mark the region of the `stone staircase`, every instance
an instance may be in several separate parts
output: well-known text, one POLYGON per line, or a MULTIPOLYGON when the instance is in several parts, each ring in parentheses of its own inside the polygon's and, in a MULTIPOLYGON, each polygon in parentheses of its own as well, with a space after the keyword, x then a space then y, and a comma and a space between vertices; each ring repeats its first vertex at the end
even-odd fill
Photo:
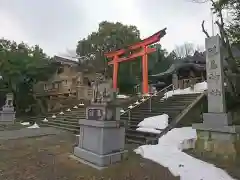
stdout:
POLYGON ((199 96, 202 94, 186 94, 184 95, 174 95, 165 100, 161 100, 161 96, 152 97, 151 99, 147 100, 139 105, 139 106, 134 108, 127 112, 121 115, 121 121, 123 121, 126 127, 126 140, 128 143, 141 144, 146 144, 154 142, 158 141, 157 140, 159 135, 157 134, 146 132, 142 132, 135 130, 138 128, 138 124, 145 118, 163 114, 168 114, 169 118, 169 123, 171 124, 176 118, 182 112, 191 105, 194 100, 199 96))
POLYGON ((56 114, 56 118, 54 118, 51 116, 47 118, 48 122, 41 122, 41 125, 44 126, 49 126, 65 130, 72 132, 77 134, 79 131, 79 119, 84 119, 85 117, 85 108, 87 107, 81 106, 76 109, 71 109, 71 111, 69 112, 65 111, 64 114, 56 114))
MULTIPOLYGON (((79 119, 84 119, 85 117, 85 112, 86 106, 79 105, 75 105, 79 108, 76 109, 72 107, 75 107, 73 106, 70 108, 65 108, 62 112, 65 114, 60 114, 60 112, 52 112, 47 115, 43 115, 31 117, 26 117, 20 119, 27 122, 37 122, 39 125, 44 126, 49 126, 65 130, 75 133, 78 133, 79 131, 79 119), (44 122, 42 121, 46 118, 48 121, 49 122, 44 122), (72 111, 67 111, 67 109, 69 109, 72 111), (54 114, 57 117, 53 117, 54 114)), ((118 99, 119 103, 123 109, 127 109, 130 103, 131 104, 135 102, 140 98, 136 96, 134 96, 127 99, 118 99)), ((87 104, 86 101, 85 104, 87 104)))
MULTIPOLYGON (((134 97, 126 101, 122 100, 120 101, 123 109, 126 111, 121 114, 121 123, 126 129, 126 143, 141 144, 156 143, 159 136, 158 134, 137 131, 138 125, 144 118, 160 115, 165 113, 169 115, 169 122, 172 126, 172 124, 183 111, 190 107, 190 105, 202 94, 196 94, 174 95, 164 100, 163 99, 164 93, 172 89, 172 85, 171 85, 159 92, 154 96, 142 98, 143 97, 134 97), (131 103, 134 107, 128 107, 131 103), (138 104, 134 103, 138 100, 138 104)), ((64 114, 54 113, 56 117, 52 117, 53 114, 49 114, 47 118, 48 122, 43 122, 44 116, 32 117, 27 119, 26 121, 31 121, 40 123, 41 126, 49 126, 69 131, 78 134, 79 132, 79 125, 78 121, 85 118, 85 106, 78 106, 77 110, 72 107, 70 112, 64 110, 64 114)), ((167 128, 170 130, 170 127, 167 128)), ((168 131, 166 127, 166 131, 168 131)))

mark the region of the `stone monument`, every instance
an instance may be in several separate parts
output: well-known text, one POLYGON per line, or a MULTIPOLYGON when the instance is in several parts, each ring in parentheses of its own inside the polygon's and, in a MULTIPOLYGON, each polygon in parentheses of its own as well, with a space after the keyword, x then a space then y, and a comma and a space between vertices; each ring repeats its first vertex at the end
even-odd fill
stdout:
POLYGON ((8 93, 6 96, 6 99, 5 104, 2 108, 2 111, 0 111, 0 124, 14 124, 15 120, 15 113, 13 103, 13 95, 12 93, 8 93))
POLYGON ((116 95, 114 92, 106 93, 106 91, 109 92, 109 89, 103 87, 99 87, 97 83, 94 86, 93 93, 94 95, 91 103, 86 109, 86 119, 79 119, 80 129, 79 142, 78 146, 74 148, 74 156, 80 160, 86 162, 96 168, 100 169, 108 166, 111 164, 121 161, 124 157, 126 150, 124 149, 125 143, 125 128, 120 126, 120 108, 116 101, 116 95))
POLYGON ((205 46, 206 44, 206 68, 207 72, 208 94, 208 113, 203 114, 203 124, 193 124, 193 128, 197 129, 197 134, 196 149, 203 152, 207 152, 213 155, 220 155, 221 157, 234 158, 236 157, 236 150, 234 145, 239 139, 238 133, 240 128, 237 126, 232 126, 232 119, 231 114, 227 112, 225 98, 224 76, 223 67, 223 61, 222 48, 220 38, 218 35, 206 39, 205 46))

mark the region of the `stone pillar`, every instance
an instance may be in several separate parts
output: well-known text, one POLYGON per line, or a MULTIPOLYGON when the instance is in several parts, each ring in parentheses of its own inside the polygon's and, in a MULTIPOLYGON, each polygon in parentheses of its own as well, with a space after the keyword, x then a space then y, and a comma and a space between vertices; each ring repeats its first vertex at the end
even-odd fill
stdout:
POLYGON ((230 124, 231 124, 231 120, 230 113, 227 113, 226 109, 225 94, 224 82, 223 63, 222 55, 221 53, 220 38, 219 36, 216 36, 206 39, 206 50, 207 48, 206 55, 206 69, 207 73, 208 93, 208 113, 204 114, 203 113, 204 123, 205 124, 213 126, 226 126, 230 124))
POLYGON ((88 107, 86 109, 86 119, 79 119, 80 129, 79 142, 78 146, 74 148, 74 156, 78 158, 81 162, 82 161, 88 162, 89 165, 98 169, 101 169, 122 160, 126 151, 124 150, 125 142, 125 128, 120 126, 119 121, 120 123, 120 107, 113 104, 107 104, 93 103, 88 107))
POLYGON ((208 113, 203 113, 203 123, 199 124, 193 124, 193 128, 197 129, 198 138, 196 142, 196 149, 202 152, 204 151, 213 156, 220 156, 218 157, 234 160, 237 154, 234 148, 234 144, 239 144, 239 133, 240 128, 237 126, 230 126, 232 123, 232 119, 231 114, 227 112, 225 98, 224 78, 223 67, 222 49, 221 44, 220 38, 218 35, 206 39, 206 69, 207 73, 208 93, 208 113))
POLYGON ((6 96, 6 99, 5 104, 2 108, 2 111, 0 113, 1 117, 0 115, 0 124, 14 124, 15 120, 15 113, 13 103, 13 95, 12 93, 8 93, 6 96))
POLYGON ((179 87, 179 86, 178 82, 179 84, 178 79, 178 75, 175 71, 172 76, 172 84, 174 85, 174 89, 178 89, 179 87))

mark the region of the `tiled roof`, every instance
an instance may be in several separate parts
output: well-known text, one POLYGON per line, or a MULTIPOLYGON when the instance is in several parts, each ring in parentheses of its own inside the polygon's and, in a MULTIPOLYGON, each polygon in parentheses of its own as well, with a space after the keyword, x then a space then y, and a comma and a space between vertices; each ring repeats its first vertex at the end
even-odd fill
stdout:
POLYGON ((54 59, 57 63, 58 62, 65 64, 74 65, 79 65, 78 61, 77 60, 77 59, 69 57, 55 56, 54 55, 54 59))

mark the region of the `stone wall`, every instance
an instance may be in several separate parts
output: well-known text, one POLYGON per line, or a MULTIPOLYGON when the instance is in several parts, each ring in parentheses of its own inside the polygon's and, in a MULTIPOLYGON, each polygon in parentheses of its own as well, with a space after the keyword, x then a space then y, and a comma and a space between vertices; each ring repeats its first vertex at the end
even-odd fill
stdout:
POLYGON ((198 138, 195 144, 195 148, 199 154, 200 153, 203 157, 204 156, 215 159, 226 161, 231 163, 233 162, 237 162, 240 160, 239 156, 240 150, 240 141, 239 134, 234 133, 232 134, 228 134, 230 133, 225 134, 217 132, 203 131, 197 131, 197 134, 198 138), (223 138, 220 140, 221 136, 223 138))

